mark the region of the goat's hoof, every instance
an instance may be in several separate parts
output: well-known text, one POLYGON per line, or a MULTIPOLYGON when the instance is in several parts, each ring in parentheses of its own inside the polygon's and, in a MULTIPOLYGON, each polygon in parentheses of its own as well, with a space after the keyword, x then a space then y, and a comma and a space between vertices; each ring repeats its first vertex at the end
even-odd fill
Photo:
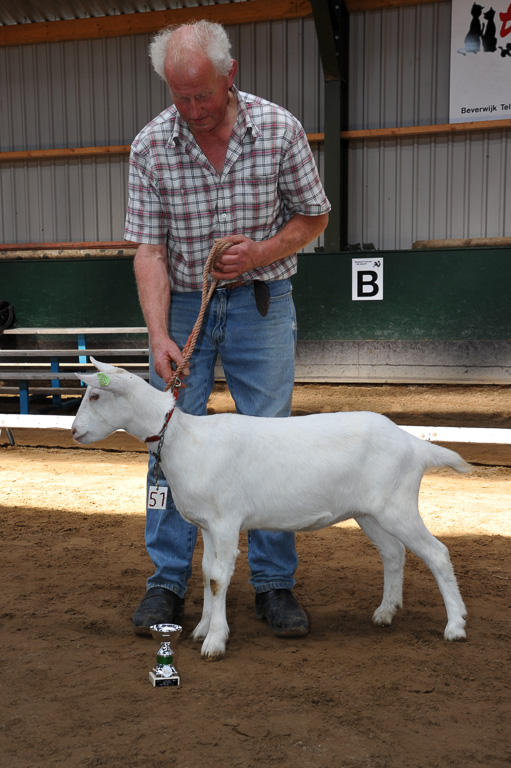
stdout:
POLYGON ((201 656, 205 661, 209 661, 213 662, 215 661, 219 661, 224 658, 225 652, 225 646, 222 648, 212 648, 210 649, 206 647, 206 643, 204 643, 201 652, 201 656))
POLYGON ((375 610, 372 617, 372 621, 373 625, 378 626, 391 626, 393 618, 397 610, 397 606, 391 610, 387 609, 379 608, 375 610))
POLYGON ((225 652, 220 651, 216 651, 218 652, 204 653, 202 651, 201 656, 203 660, 210 662, 214 662, 219 661, 223 659, 225 655, 225 652))
POLYGON ((451 642, 456 641, 461 642, 466 640, 466 633, 464 628, 452 628, 446 627, 444 634, 444 639, 451 642))
POLYGON ((201 657, 207 661, 218 661, 223 658, 225 654, 226 642, 213 641, 212 637, 211 639, 206 638, 201 649, 201 657))

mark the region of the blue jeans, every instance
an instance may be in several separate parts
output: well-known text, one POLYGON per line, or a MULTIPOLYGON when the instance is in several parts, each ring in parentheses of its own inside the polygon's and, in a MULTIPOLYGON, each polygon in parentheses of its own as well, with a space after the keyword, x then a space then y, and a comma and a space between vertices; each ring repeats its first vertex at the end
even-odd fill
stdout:
MULTIPOLYGON (((196 415, 206 415, 208 401, 214 382, 214 371, 217 355, 221 359, 227 383, 239 414, 286 418, 290 414, 294 375, 294 357, 296 342, 296 318, 290 281, 286 279, 267 282, 270 293, 270 305, 266 317, 261 316, 256 307, 253 285, 239 286, 232 290, 221 288, 215 291, 207 309, 202 328, 190 361, 190 373, 186 380, 186 387, 179 391, 177 405, 182 411, 196 415)), ((177 511, 169 490, 166 510, 147 510, 145 535, 146 547, 157 572, 147 580, 147 587, 165 587, 183 597, 192 571, 192 557, 197 535, 197 528, 183 519, 177 511)), ((250 581, 258 593, 278 588, 291 589, 295 584, 294 574, 298 563, 293 533, 260 531, 248 531, 248 557, 251 575, 250 581)), ((201 301, 201 292, 173 293, 169 318, 169 335, 183 349, 198 315, 201 301)), ((165 387, 163 380, 155 374, 151 356, 150 363, 150 383, 162 391, 165 387)), ((154 485, 154 458, 149 456, 148 485, 154 485)), ((168 484, 160 471, 160 485, 168 484)))

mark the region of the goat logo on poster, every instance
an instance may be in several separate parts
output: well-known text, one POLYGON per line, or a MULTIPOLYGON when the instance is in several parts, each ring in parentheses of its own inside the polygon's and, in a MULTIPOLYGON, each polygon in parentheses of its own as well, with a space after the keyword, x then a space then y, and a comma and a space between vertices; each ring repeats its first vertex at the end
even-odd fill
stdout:
POLYGON ((484 6, 470 0, 452 0, 450 103, 450 122, 468 122, 511 118, 511 3, 507 0, 498 0, 490 5, 484 6))

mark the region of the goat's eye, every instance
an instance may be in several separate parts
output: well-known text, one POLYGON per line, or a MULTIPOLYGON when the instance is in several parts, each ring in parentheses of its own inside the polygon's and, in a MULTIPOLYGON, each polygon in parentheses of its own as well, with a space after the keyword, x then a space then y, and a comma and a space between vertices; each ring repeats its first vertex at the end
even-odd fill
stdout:
POLYGON ((100 395, 97 393, 91 393, 90 397, 91 398, 89 399, 94 401, 99 399, 100 395))

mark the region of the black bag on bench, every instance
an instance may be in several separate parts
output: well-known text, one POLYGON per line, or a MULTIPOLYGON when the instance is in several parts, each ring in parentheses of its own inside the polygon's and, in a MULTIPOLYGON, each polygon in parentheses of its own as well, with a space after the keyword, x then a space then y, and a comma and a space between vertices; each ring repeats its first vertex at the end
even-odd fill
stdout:
POLYGON ((0 333, 9 328, 14 326, 16 322, 16 318, 14 309, 12 305, 8 302, 4 300, 0 300, 0 333))

